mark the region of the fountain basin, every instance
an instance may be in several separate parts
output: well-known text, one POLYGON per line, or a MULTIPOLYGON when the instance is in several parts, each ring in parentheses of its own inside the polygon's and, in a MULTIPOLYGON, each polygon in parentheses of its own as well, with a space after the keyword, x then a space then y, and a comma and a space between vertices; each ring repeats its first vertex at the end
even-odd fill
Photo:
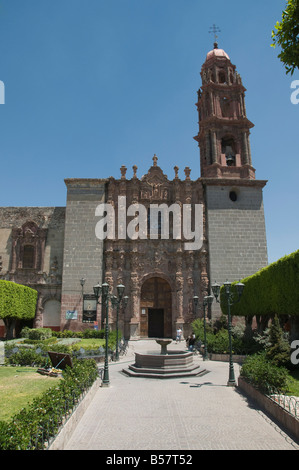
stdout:
POLYGON ((135 366, 141 368, 150 368, 154 369, 169 368, 178 368, 185 367, 189 366, 193 364, 193 352, 188 352, 168 351, 168 354, 145 354, 135 353, 135 366))
MULTIPOLYGON (((123 369, 124 373, 132 377, 163 378, 172 378, 203 375, 208 372, 205 369, 201 369, 199 365, 195 364, 193 360, 193 353, 188 351, 167 351, 167 354, 158 353, 149 353, 145 354, 139 353, 135 353, 135 364, 129 365, 127 369, 123 369)), ((161 348, 168 347, 164 343, 161 344, 161 348)), ((156 341, 160 344, 159 340, 156 341)))

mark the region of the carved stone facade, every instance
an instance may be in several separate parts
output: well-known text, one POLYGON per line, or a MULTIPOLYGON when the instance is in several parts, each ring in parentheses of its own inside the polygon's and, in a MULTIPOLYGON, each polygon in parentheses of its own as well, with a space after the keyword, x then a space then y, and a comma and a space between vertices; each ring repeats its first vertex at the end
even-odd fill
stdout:
MULTIPOLYGON (((106 240, 104 244, 105 280, 111 287, 121 283, 126 286, 126 293, 129 297, 129 304, 125 311, 121 311, 121 320, 127 337, 136 337, 159 336, 174 337, 178 326, 184 327, 185 334, 190 333, 191 323, 196 317, 192 299, 195 294, 202 300, 204 295, 208 295, 207 254, 205 234, 201 248, 193 251, 184 249, 186 240, 183 235, 178 239, 174 239, 172 213, 169 211, 169 229, 164 240, 159 232, 155 240, 148 230, 144 238, 139 237, 135 240, 128 237, 124 239, 106 240), (152 323, 151 316, 156 319, 152 323), (156 323, 156 328, 151 324, 156 323)), ((160 207, 164 204, 169 210, 174 204, 182 210, 184 205, 204 204, 203 189, 200 178, 193 182, 190 178, 190 169, 185 167, 185 179, 181 180, 178 175, 178 167, 175 167, 175 177, 170 181, 157 164, 158 159, 154 155, 153 163, 147 174, 138 179, 137 174, 137 167, 133 166, 133 177, 126 180, 126 168, 121 167, 121 179, 110 178, 107 184, 107 202, 113 205, 118 216, 118 197, 125 197, 127 211, 131 205, 141 205, 147 212, 154 204, 160 207)), ((115 323, 115 312, 110 310, 110 322, 115 323)), ((205 233, 205 223, 203 219, 203 233, 205 233)), ((116 216, 116 226, 119 220, 116 216)))
MULTIPOLYGON (((60 330, 61 290, 64 240, 65 207, 42 208, 36 207, 3 207, 0 211, 0 250, 2 261, 0 278, 32 287, 38 291, 38 299, 36 315, 33 324, 38 327, 46 325, 56 330, 60 330), (47 315, 50 308, 51 314, 47 315)), ((4 330, 3 324, 0 323, 0 336, 3 336, 4 330)), ((25 325, 18 325, 19 329, 25 325)))

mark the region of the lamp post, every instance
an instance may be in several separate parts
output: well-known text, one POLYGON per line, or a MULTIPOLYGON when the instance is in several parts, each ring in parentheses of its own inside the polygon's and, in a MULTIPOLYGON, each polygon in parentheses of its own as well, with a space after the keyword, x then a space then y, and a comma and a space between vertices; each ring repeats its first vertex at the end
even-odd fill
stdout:
POLYGON ((117 311, 116 324, 116 351, 115 360, 118 361, 119 359, 119 310, 121 301, 123 303, 123 307, 126 308, 128 301, 128 296, 123 296, 125 288, 125 286, 121 284, 117 285, 117 290, 118 296, 113 296, 111 299, 112 305, 116 307, 117 311))
MULTIPOLYGON (((213 300, 213 296, 211 295, 207 296, 205 296, 203 300, 203 304, 204 322, 204 351, 203 360, 207 360, 208 358, 207 342, 206 337, 206 308, 207 306, 212 304, 213 300)), ((194 296, 193 299, 195 307, 197 307, 199 299, 198 296, 194 296)))
POLYGON ((117 343, 116 347, 118 356, 118 319, 119 305, 122 299, 125 287, 126 286, 120 285, 117 286, 117 296, 111 296, 109 293, 109 286, 107 283, 103 283, 102 286, 98 283, 97 285, 93 287, 94 293, 98 303, 100 303, 98 299, 101 295, 102 299, 101 303, 104 307, 105 317, 105 354, 104 371, 102 383, 102 387, 108 387, 110 384, 109 376, 108 359, 108 339, 109 335, 108 314, 108 302, 110 298, 112 305, 117 305, 117 343))
MULTIPOLYGON (((236 385, 232 355, 232 335, 231 312, 230 308, 236 303, 240 301, 245 285, 240 282, 235 285, 237 292, 238 297, 237 300, 234 300, 234 296, 231 290, 231 283, 227 281, 224 284, 224 288, 227 301, 228 315, 228 323, 229 345, 229 379, 227 383, 228 386, 234 386, 236 385)), ((220 293, 220 285, 216 283, 212 286, 212 290, 216 300, 216 302, 220 303, 220 300, 218 300, 220 293)))
POLYGON ((82 292, 82 297, 84 293, 84 286, 86 279, 85 278, 81 278, 80 281, 82 292))
POLYGON ((109 331, 108 318, 108 304, 109 286, 107 283, 103 283, 101 287, 99 283, 93 287, 94 293, 98 303, 100 303, 98 300, 101 295, 102 299, 102 304, 104 307, 106 323, 105 328, 105 354, 104 369, 104 373, 102 383, 102 387, 108 387, 110 384, 109 378, 108 357, 108 335, 109 331))

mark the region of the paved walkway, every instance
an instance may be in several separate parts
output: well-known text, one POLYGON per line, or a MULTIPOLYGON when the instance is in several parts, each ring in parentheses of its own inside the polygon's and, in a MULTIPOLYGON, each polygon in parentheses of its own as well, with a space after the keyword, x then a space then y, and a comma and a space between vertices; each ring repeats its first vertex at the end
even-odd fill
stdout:
MULTIPOLYGON (((128 353, 117 363, 109 364, 110 387, 99 389, 66 445, 65 450, 211 450, 299 450, 299 446, 260 410, 248 403, 247 399, 234 388, 226 386, 228 375, 228 363, 204 361, 196 355, 194 360, 199 361, 201 366, 209 371, 206 375, 198 377, 167 379, 132 378, 124 375, 121 371, 134 361, 134 352, 148 352, 161 350, 154 340, 143 340, 136 342, 130 341, 128 353)), ((168 349, 184 350, 184 343, 180 345, 173 342, 168 349)), ((239 372, 239 366, 235 364, 235 374, 237 379, 239 372)))
POLYGON ((2 341, 0 341, 0 365, 4 365, 5 361, 5 355, 4 342, 2 341))

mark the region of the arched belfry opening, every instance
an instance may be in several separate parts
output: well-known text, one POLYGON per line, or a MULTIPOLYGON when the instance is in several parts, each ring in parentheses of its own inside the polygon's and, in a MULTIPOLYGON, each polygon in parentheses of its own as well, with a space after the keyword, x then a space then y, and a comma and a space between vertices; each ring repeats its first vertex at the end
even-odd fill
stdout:
POLYGON ((165 279, 158 277, 151 277, 144 282, 141 289, 140 308, 140 337, 146 337, 159 338, 163 337, 168 338, 172 338, 172 294, 170 285, 165 279))

